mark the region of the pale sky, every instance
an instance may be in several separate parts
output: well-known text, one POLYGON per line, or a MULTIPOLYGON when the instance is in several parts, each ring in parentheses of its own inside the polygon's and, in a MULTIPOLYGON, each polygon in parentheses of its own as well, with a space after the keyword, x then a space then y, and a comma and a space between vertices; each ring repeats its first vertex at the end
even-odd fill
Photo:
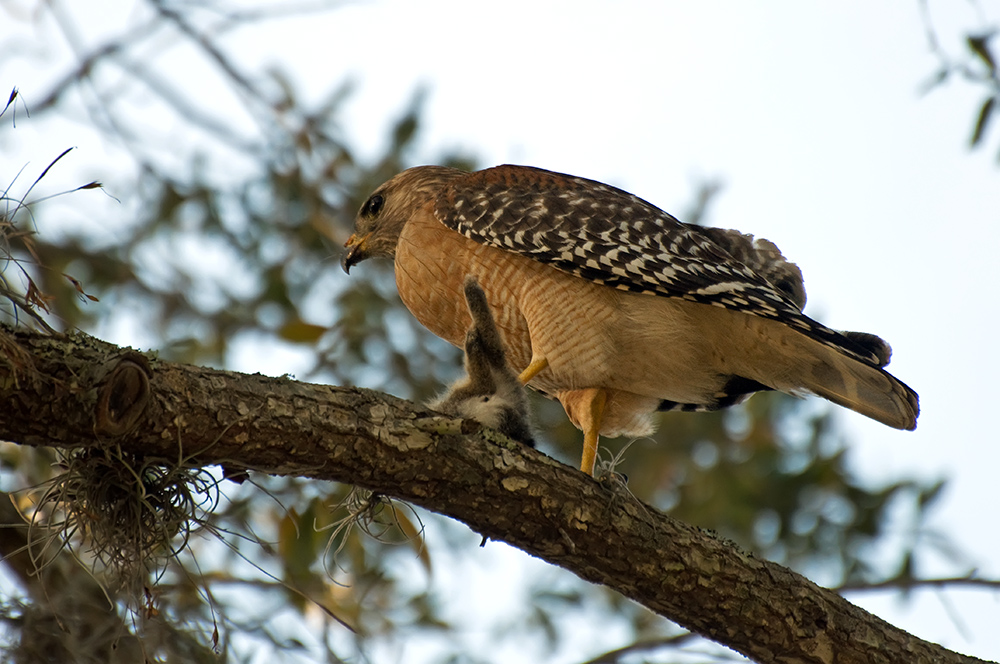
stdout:
MULTIPOLYGON (((1000 442, 993 413, 1000 353, 997 349, 1000 224, 1000 126, 987 136, 985 149, 969 152, 966 143, 985 90, 956 81, 923 96, 919 91, 938 66, 929 48, 917 1, 897 2, 547 2, 515 0, 503 3, 386 0, 352 3, 335 12, 229 36, 226 44, 249 72, 260 63, 278 64, 315 99, 348 76, 357 82, 343 122, 348 141, 364 156, 380 154, 388 126, 420 85, 428 89, 421 146, 427 156, 452 148, 477 157, 482 164, 524 163, 612 183, 675 213, 685 210, 699 181, 716 177, 725 185, 706 222, 767 237, 803 269, 810 303, 806 311, 832 327, 878 333, 895 349, 890 371, 920 393, 922 412, 916 432, 896 432, 845 410, 838 415, 850 437, 853 464, 860 476, 877 480, 912 474, 949 478, 949 487, 933 518, 987 577, 1000 578, 1000 480, 1000 442)), ((853 594, 848 598, 918 636, 979 657, 1000 658, 1000 594, 977 590, 948 593, 946 603, 928 590, 906 605, 889 594, 853 594)), ((1000 2, 929 1, 942 46, 955 57, 963 55, 960 31, 998 23, 1000 2)), ((81 137, 79 124, 51 122, 44 135, 56 145, 79 144, 76 167, 122 158, 121 150, 81 137)), ((0 84, 20 87, 27 101, 47 88, 27 59, 0 60, 0 84)), ((203 101, 220 93, 209 76, 180 68, 187 89, 203 101)), ((292 371, 257 355, 239 359, 241 370, 280 374, 292 371)), ((111 31, 133 18, 123 12, 93 29, 111 31)), ((922 571, 928 576, 951 571, 939 566, 922 571)), ((108 190, 123 198, 107 177, 108 190)))

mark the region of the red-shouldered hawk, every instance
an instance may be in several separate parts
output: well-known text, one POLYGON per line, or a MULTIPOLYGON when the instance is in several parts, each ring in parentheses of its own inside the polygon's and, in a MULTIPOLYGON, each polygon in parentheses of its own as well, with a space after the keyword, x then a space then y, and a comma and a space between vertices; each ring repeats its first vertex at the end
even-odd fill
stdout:
POLYGON ((592 474, 599 435, 648 435, 657 410, 713 410, 731 405, 760 390, 815 394, 895 428, 914 430, 919 409, 917 394, 883 369, 890 355, 888 344, 872 334, 835 332, 801 313, 806 298, 800 273, 771 243, 732 231, 687 225, 640 198, 603 183, 529 167, 506 165, 471 173, 435 165, 407 169, 379 187, 362 206, 342 264, 345 269, 369 257, 394 258, 397 287, 404 304, 425 327, 450 342, 460 346, 471 323, 462 292, 466 277, 475 277, 485 293, 512 365, 524 368, 521 381, 559 400, 573 423, 584 432, 583 471, 592 474))
POLYGON ((465 280, 464 292, 472 323, 466 335, 464 347, 467 376, 451 386, 447 393, 429 405, 435 410, 472 419, 499 431, 510 438, 534 447, 534 441, 529 420, 529 407, 525 392, 516 372, 508 364, 500 335, 497 329, 484 292, 473 276, 465 280))

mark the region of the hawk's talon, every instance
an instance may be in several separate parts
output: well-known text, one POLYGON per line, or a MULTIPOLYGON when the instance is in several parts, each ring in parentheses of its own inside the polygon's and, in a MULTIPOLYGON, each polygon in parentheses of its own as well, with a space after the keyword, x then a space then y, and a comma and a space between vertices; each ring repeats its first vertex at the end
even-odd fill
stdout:
POLYGON ((527 385, 535 376, 543 370, 548 367, 548 360, 544 357, 534 357, 528 365, 521 373, 518 377, 519 382, 523 385, 527 385))

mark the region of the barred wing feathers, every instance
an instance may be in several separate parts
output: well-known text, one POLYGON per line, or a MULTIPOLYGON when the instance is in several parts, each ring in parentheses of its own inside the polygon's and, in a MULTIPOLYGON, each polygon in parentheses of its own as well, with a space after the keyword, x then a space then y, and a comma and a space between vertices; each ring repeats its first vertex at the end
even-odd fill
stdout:
POLYGON ((702 228, 684 223, 642 199, 617 188, 591 180, 524 166, 499 166, 470 174, 449 184, 436 203, 435 214, 444 225, 477 242, 531 258, 590 281, 626 291, 678 298, 780 321, 825 344, 872 366, 883 366, 879 357, 868 348, 802 314, 796 303, 723 248, 702 228))

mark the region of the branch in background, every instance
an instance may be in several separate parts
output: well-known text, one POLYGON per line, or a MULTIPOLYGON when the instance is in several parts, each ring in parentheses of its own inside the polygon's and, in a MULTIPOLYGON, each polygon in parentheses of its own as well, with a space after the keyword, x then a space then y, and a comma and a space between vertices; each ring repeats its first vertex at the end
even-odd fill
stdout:
MULTIPOLYGON (((294 109, 282 98, 267 94, 252 77, 240 71, 234 60, 225 54, 218 43, 220 37, 248 24, 276 18, 327 11, 340 4, 331 0, 282 4, 239 11, 227 11, 221 8, 206 8, 207 12, 215 12, 219 15, 204 29, 195 26, 183 14, 157 0, 147 0, 154 17, 124 30, 99 47, 87 50, 72 17, 55 4, 49 8, 64 38, 76 55, 77 65, 56 83, 34 108, 35 112, 43 112, 56 106, 70 90, 88 87, 97 105, 88 105, 87 109, 96 126, 105 127, 118 136, 144 170, 158 172, 155 163, 141 155, 132 132, 111 106, 114 97, 101 89, 94 74, 102 67, 119 66, 133 80, 146 87, 151 93, 187 123, 199 128, 214 140, 253 157, 263 149, 260 141, 239 135, 234 129, 230 118, 213 110, 206 110, 188 99, 185 92, 154 71, 146 54, 139 55, 134 52, 148 45, 150 40, 164 37, 164 26, 172 26, 180 37, 201 53, 222 75, 257 121, 264 137, 294 109)), ((148 142, 148 128, 144 128, 144 142, 148 142)))
POLYGON ((847 583, 834 588, 838 592, 850 592, 888 590, 899 590, 906 591, 924 588, 932 588, 957 587, 961 586, 988 589, 1000 589, 1000 580, 982 578, 972 573, 964 576, 930 579, 888 579, 884 581, 867 583, 847 583))
POLYGON ((637 642, 625 647, 610 651, 582 664, 617 664, 627 658, 638 653, 652 653, 662 648, 678 647, 693 639, 696 635, 689 632, 663 638, 637 642))
MULTIPOLYGON (((933 25, 927 0, 921 0, 920 6, 929 48, 939 61, 939 68, 923 88, 925 92, 941 85, 956 75, 975 86, 985 88, 986 96, 976 114, 969 140, 970 149, 981 145, 992 120, 1000 111, 1000 72, 997 67, 997 61, 992 43, 998 32, 997 27, 987 27, 985 17, 980 17, 981 27, 975 31, 969 31, 965 36, 964 45, 967 51, 963 59, 956 59, 948 55, 942 46, 933 25)), ((1000 152, 997 157, 1000 161, 1000 152)))

